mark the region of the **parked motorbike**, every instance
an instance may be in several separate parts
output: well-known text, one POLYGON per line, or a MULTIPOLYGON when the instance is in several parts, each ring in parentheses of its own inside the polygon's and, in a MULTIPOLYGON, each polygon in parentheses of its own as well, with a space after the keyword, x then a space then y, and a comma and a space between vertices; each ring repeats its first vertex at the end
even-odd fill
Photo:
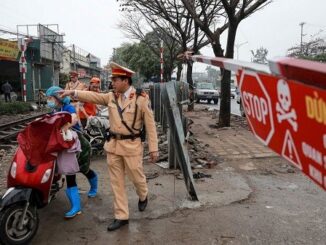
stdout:
POLYGON ((88 118, 86 126, 84 130, 84 134, 89 141, 91 145, 92 151, 92 155, 99 155, 103 153, 103 147, 105 143, 106 139, 107 130, 109 129, 109 122, 106 116, 94 116, 88 118))
POLYGON ((64 141, 61 145, 49 139, 56 137, 55 131, 51 127, 57 127, 58 131, 66 123, 71 121, 71 115, 63 112, 53 116, 46 116, 28 125, 29 132, 25 131, 23 143, 18 138, 19 146, 15 154, 8 173, 7 182, 7 190, 1 198, 0 209, 0 243, 5 245, 10 244, 28 244, 33 238, 37 232, 39 224, 39 219, 37 209, 44 207, 50 203, 55 197, 56 193, 63 187, 64 181, 59 174, 56 173, 55 152, 66 147, 64 141), (50 127, 50 134, 48 139, 45 135, 50 127), (31 139, 33 144, 25 141, 31 139), (37 132, 39 129, 42 133, 42 136, 37 132), (44 141, 48 143, 44 146, 44 141), (45 159, 41 163, 40 159, 45 159), (42 141, 42 142, 36 142, 37 140, 42 141), (38 135, 32 135, 37 133, 38 135))

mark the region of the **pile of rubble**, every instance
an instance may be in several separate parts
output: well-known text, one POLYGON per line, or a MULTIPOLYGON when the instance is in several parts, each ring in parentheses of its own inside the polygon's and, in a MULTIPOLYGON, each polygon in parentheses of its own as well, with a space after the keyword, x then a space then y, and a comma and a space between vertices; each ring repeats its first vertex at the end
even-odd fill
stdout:
POLYGON ((206 144, 201 141, 197 139, 191 135, 187 140, 189 153, 190 161, 192 168, 197 169, 207 168, 210 169, 215 167, 221 160, 219 157, 213 154, 208 151, 209 144, 206 144))
MULTIPOLYGON (((208 149, 209 145, 205 144, 201 141, 195 138, 191 132, 189 132, 186 138, 187 145, 190 162, 192 169, 201 169, 205 168, 208 169, 213 168, 217 165, 220 160, 216 155, 209 153, 208 149)), ((158 134, 158 138, 159 152, 160 154, 158 162, 168 162, 168 141, 167 134, 163 132, 159 126, 158 134)), ((145 150, 144 159, 149 159, 148 154, 147 150, 149 150, 145 144, 145 150)))
POLYGON ((251 130, 248 124, 248 122, 246 118, 247 117, 242 117, 235 115, 231 115, 231 120, 230 118, 231 124, 231 126, 237 128, 242 128, 246 129, 250 131, 251 130))

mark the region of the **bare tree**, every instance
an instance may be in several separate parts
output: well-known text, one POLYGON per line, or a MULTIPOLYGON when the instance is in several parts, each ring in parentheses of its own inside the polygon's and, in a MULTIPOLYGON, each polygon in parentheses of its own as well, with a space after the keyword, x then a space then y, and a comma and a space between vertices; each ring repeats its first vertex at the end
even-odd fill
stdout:
POLYGON ((179 43, 173 36, 173 29, 170 25, 165 27, 152 25, 153 24, 146 22, 149 21, 140 14, 136 12, 131 13, 129 12, 125 12, 124 17, 120 22, 118 26, 125 34, 128 38, 140 41, 145 43, 152 51, 156 55, 159 61, 160 55, 160 41, 162 40, 164 44, 164 58, 165 62, 164 75, 164 80, 170 80, 173 69, 177 66, 179 75, 178 79, 180 79, 181 70, 178 69, 182 69, 182 63, 177 58, 177 54, 181 53, 181 47, 179 43))
MULTIPOLYGON (((267 5, 272 0, 219 0, 221 1, 213 0, 182 0, 184 5, 200 28, 207 36, 212 46, 213 51, 216 57, 221 57, 234 58, 234 45, 238 26, 242 20, 246 18, 256 11, 267 5), (221 33, 226 29, 228 29, 228 36, 225 54, 221 46, 220 39, 221 33), (224 20, 220 27, 212 29, 212 25, 208 23, 208 18, 216 18, 220 20, 224 20), (213 7, 218 11, 210 11, 213 7)), ((230 126, 230 84, 231 72, 223 69, 220 71, 223 75, 221 83, 221 101, 219 119, 219 126, 230 126)))
MULTIPOLYGON (((130 10, 135 10, 142 14, 149 24, 155 28, 152 29, 163 29, 174 30, 171 32, 164 32, 164 34, 177 41, 181 47, 181 52, 184 52, 188 50, 192 50, 197 54, 201 48, 205 46, 210 42, 205 37, 205 35, 198 25, 193 19, 188 11, 184 7, 181 0, 167 0, 163 1, 155 0, 122 0, 122 8, 130 10)), ((192 62, 188 61, 187 76, 187 81, 190 86, 190 99, 191 103, 188 108, 188 110, 193 110, 193 91, 192 68, 192 62)), ((209 17, 208 23, 212 23, 213 19, 209 17)))

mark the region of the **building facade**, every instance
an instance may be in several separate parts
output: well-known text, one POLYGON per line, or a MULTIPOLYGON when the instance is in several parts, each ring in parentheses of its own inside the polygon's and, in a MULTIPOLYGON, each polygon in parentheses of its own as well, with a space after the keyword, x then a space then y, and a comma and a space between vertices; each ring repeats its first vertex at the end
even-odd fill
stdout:
POLYGON ((74 70, 78 72, 79 76, 79 80, 81 80, 88 83, 93 76, 101 77, 101 60, 94 55, 80 48, 75 45, 72 45, 64 49, 63 56, 63 61, 61 67, 61 74, 68 75, 70 71, 74 70))
POLYGON ((79 79, 87 83, 94 76, 100 77, 105 85, 108 79, 108 72, 102 72, 100 59, 94 55, 74 45, 67 47, 63 45, 64 42, 62 33, 60 34, 58 25, 45 25, 39 24, 37 25, 21 25, 17 26, 17 35, 13 31, 10 39, 0 39, 0 85, 9 80, 19 98, 25 93, 28 101, 38 100, 40 90, 44 91, 52 85, 63 86, 69 78, 69 71, 76 70, 79 74, 79 79), (26 44, 26 48, 24 52, 24 57, 22 57, 21 46, 17 40, 24 40, 26 44), (24 91, 23 81, 26 81, 26 91, 24 91), (24 69, 24 76, 22 71, 24 69))

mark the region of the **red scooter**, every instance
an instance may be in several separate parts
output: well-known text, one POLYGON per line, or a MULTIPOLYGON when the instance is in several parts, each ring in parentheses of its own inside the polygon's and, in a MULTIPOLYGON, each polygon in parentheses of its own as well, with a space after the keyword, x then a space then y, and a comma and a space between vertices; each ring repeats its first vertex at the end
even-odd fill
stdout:
POLYGON ((68 122, 72 122, 70 113, 61 112, 53 115, 48 115, 29 124, 18 136, 19 147, 16 152, 10 167, 7 179, 7 190, 1 199, 0 208, 0 244, 28 244, 34 237, 38 229, 39 221, 37 209, 44 207, 54 199, 57 192, 63 187, 64 181, 59 174, 56 173, 56 167, 55 160, 57 152, 64 149, 69 148, 70 145, 60 139, 60 134, 62 126, 68 122))

